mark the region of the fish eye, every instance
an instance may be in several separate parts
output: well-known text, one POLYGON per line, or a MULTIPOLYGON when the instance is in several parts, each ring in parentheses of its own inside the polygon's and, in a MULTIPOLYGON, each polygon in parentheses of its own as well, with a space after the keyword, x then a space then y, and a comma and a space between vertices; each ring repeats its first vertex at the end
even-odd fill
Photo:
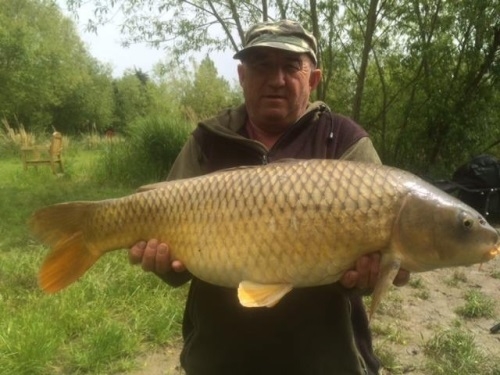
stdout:
POLYGON ((471 228, 472 228, 473 224, 473 220, 470 218, 464 218, 463 221, 463 226, 468 229, 471 228))
POLYGON ((459 216, 459 221, 463 228, 467 230, 469 230, 473 228, 475 224, 475 220, 473 216, 468 213, 469 212, 462 211, 459 216))

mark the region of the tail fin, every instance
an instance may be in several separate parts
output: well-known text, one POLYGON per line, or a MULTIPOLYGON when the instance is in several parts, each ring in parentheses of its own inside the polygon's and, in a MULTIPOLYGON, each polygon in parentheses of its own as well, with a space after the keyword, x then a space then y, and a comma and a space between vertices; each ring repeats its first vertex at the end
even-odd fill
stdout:
POLYGON ((101 253, 92 249, 85 240, 85 232, 86 226, 96 206, 94 202, 76 202, 60 204, 43 208, 34 213, 30 221, 30 225, 33 233, 53 249, 46 258, 39 272, 39 283, 42 289, 48 293, 54 293, 64 288, 78 279, 97 261, 101 253))

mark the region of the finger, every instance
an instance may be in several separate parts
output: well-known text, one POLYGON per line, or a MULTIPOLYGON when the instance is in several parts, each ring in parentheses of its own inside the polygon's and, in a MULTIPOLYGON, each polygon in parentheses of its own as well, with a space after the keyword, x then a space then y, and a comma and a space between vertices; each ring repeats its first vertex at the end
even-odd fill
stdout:
POLYGON ((141 241, 130 248, 128 255, 129 255, 129 260, 130 264, 136 264, 141 263, 144 252, 145 246, 146 248, 146 243, 145 241, 141 241))
POLYGON ((357 271, 354 270, 350 270, 344 273, 339 281, 344 288, 350 289, 355 287, 357 283, 359 276, 357 271))
POLYGON ((362 256, 357 260, 355 268, 358 274, 358 278, 356 283, 356 287, 361 289, 365 289, 369 286, 371 270, 371 260, 369 256, 362 256))
POLYGON ((155 271, 156 256, 158 244, 158 241, 155 239, 148 241, 144 250, 144 251, 141 264, 143 270, 149 272, 155 271))
POLYGON ((186 271, 186 268, 183 263, 177 260, 174 260, 171 265, 173 270, 176 272, 181 272, 186 271))
POLYGON ((160 243, 157 248, 155 263, 155 273, 161 275, 166 273, 170 271, 171 267, 170 253, 169 250, 168 246, 164 243, 160 243))

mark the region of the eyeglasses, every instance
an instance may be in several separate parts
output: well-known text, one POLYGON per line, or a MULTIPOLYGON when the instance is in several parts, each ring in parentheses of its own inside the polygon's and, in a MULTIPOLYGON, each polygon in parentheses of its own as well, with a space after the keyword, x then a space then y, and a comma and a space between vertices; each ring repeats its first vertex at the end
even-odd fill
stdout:
POLYGON ((275 72, 276 70, 281 71, 285 74, 292 75, 299 72, 303 70, 306 64, 300 56, 286 56, 283 58, 273 58, 266 56, 260 56, 256 55, 258 56, 253 56, 244 62, 250 69, 259 73, 260 74, 270 74, 275 72))

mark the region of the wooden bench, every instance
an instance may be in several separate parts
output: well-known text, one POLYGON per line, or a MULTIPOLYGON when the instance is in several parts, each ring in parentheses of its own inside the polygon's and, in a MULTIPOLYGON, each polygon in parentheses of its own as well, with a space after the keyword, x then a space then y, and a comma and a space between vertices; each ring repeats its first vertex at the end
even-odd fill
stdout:
POLYGON ((54 132, 52 135, 49 147, 45 146, 25 146, 21 148, 21 152, 24 170, 27 170, 29 166, 33 166, 36 168, 40 165, 46 165, 51 167, 53 173, 56 174, 59 168, 60 173, 64 173, 62 159, 62 135, 58 132, 54 132))

